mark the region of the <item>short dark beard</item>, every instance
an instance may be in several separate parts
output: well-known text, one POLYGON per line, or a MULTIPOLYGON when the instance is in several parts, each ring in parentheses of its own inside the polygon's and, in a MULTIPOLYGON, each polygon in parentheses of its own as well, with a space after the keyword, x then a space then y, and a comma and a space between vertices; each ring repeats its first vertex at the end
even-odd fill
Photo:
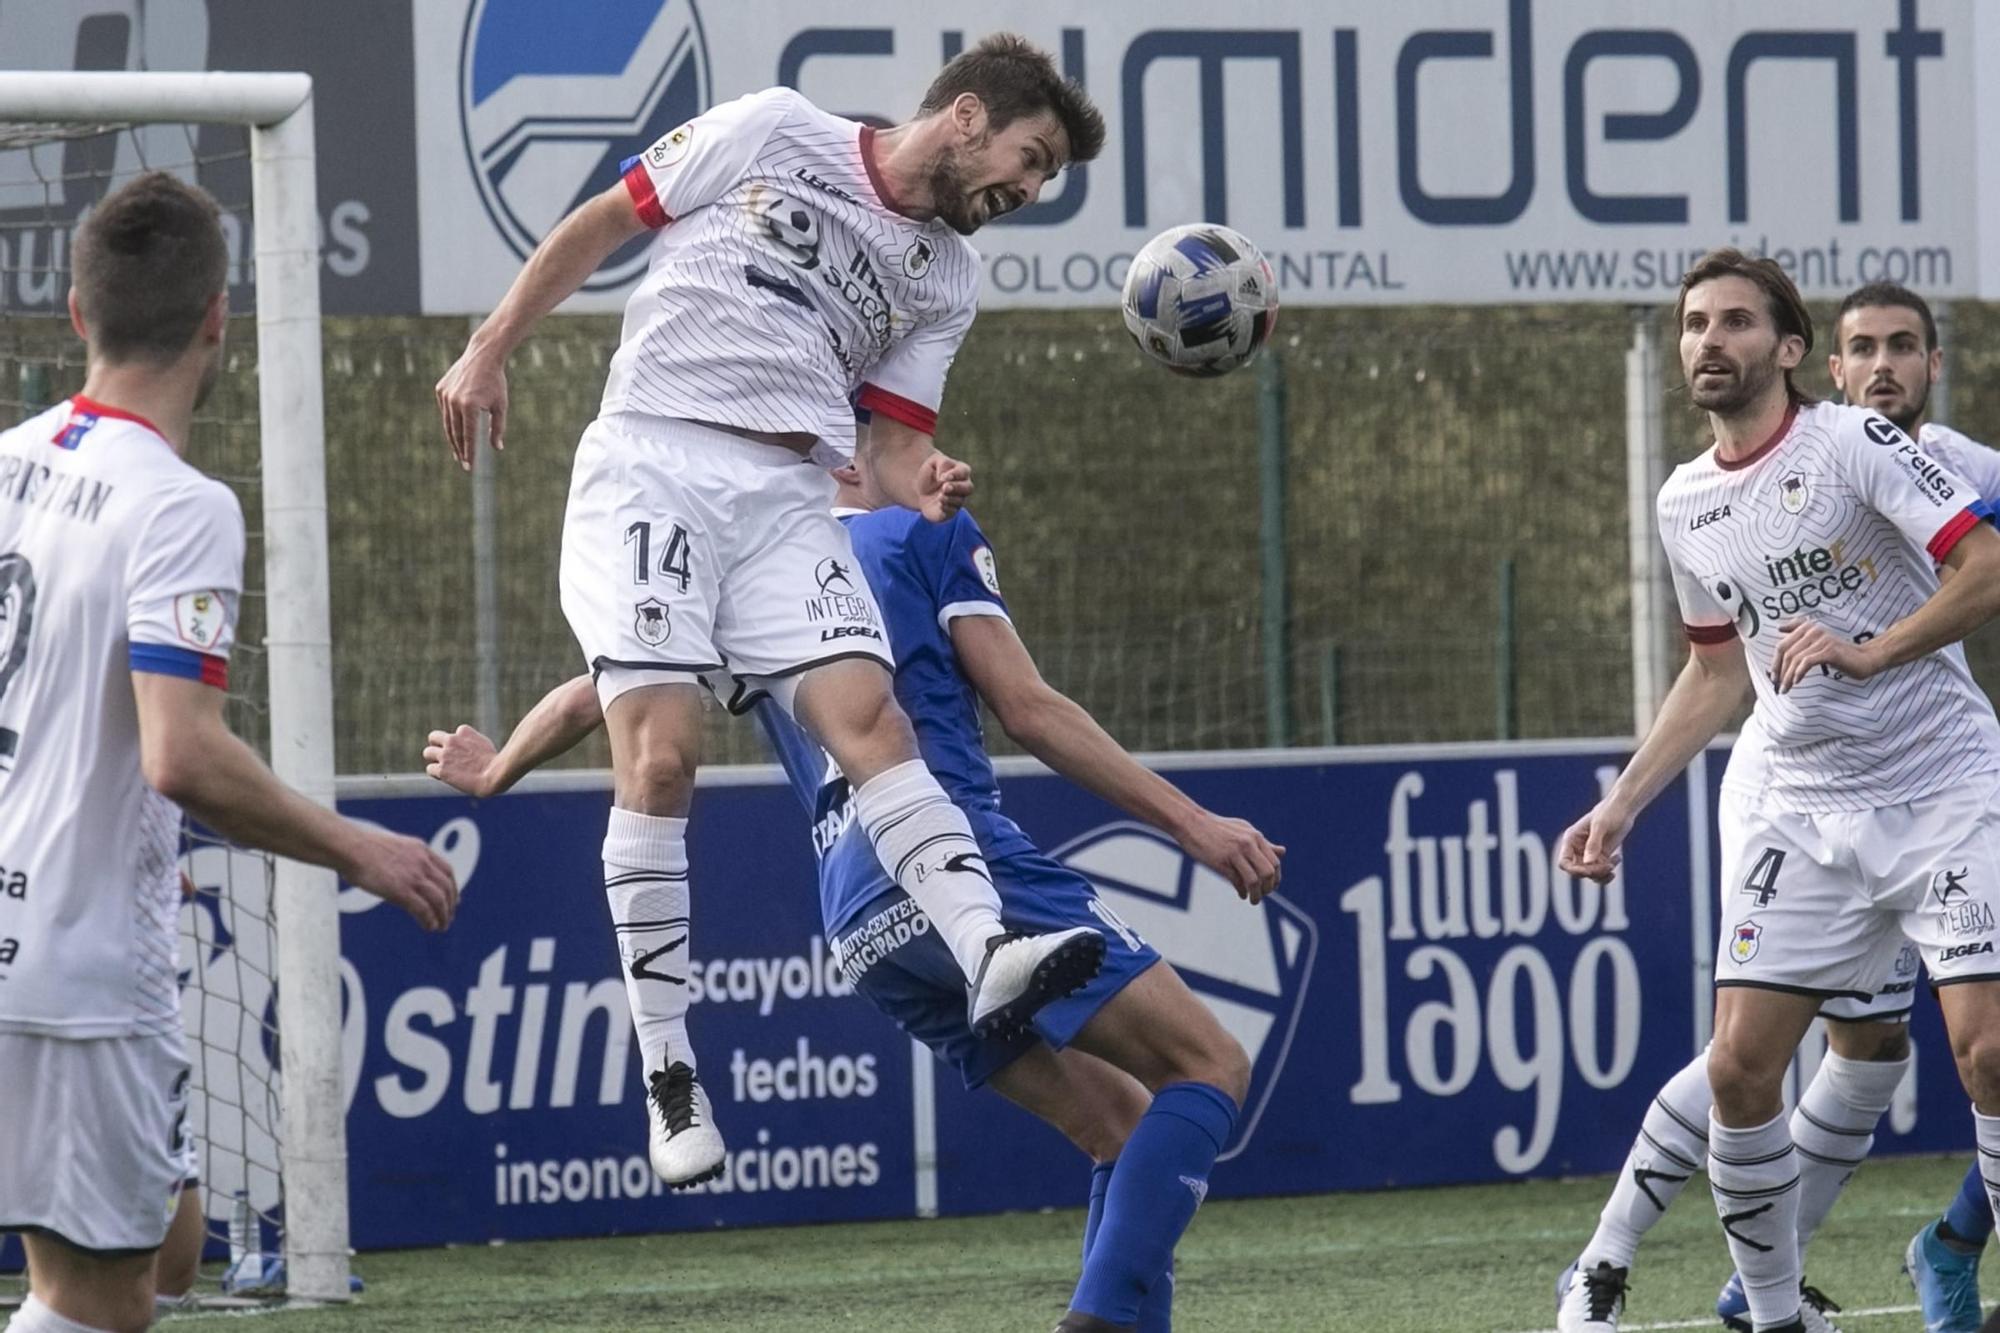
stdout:
MULTIPOLYGON (((947 147, 939 152, 928 167, 927 184, 936 216, 961 235, 971 236, 982 224, 972 216, 970 194, 961 165, 961 151, 947 147)), ((990 132, 972 145, 975 149, 984 145, 990 137, 990 132)))
POLYGON ((1927 406, 1930 385, 1927 376, 1919 393, 1904 412, 1888 418, 1903 433, 1914 438, 1927 406))
POLYGON ((1702 392, 1694 387, 1692 375, 1689 384, 1691 399, 1697 407, 1724 418, 1736 416, 1753 403, 1766 391, 1772 380, 1783 373, 1777 364, 1778 348, 1775 342, 1770 353, 1762 362, 1745 364, 1740 377, 1733 388, 1712 394, 1704 400, 1702 392))

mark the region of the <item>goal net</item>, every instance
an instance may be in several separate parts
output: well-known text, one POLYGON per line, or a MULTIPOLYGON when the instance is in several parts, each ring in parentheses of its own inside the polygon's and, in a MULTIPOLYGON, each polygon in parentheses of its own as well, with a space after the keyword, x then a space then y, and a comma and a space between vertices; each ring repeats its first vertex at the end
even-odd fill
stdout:
MULTIPOLYGON (((245 592, 231 668, 230 722, 293 786, 330 803, 332 772, 317 272, 310 82, 304 75, 9 74, 0 84, 0 427, 9 426, 76 393, 85 379, 84 349, 68 322, 69 264, 75 230, 98 199, 145 170, 166 170, 206 188, 222 205, 232 313, 221 379, 196 420, 189 460, 239 494, 249 531, 245 592)), ((338 943, 332 875, 225 844, 190 827, 184 840, 181 963, 191 1082, 189 1118, 212 1259, 231 1246, 230 1286, 309 1299, 345 1299, 348 1290, 338 943)), ((197 1294, 213 1294, 222 1269, 212 1264, 197 1294)))

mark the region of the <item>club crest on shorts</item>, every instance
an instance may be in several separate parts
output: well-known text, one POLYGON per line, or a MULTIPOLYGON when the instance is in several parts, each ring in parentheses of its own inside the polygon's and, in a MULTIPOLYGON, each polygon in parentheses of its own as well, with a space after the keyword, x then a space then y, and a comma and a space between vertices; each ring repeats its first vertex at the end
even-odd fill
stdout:
POLYGON ((1739 964, 1749 963, 1757 954, 1761 945, 1762 926, 1752 919, 1738 924, 1733 931, 1729 950, 1732 960, 1739 964))
POLYGON ((664 643, 671 635, 671 626, 668 607, 657 599, 649 598, 635 605, 635 632, 640 640, 650 646, 656 647, 664 643))

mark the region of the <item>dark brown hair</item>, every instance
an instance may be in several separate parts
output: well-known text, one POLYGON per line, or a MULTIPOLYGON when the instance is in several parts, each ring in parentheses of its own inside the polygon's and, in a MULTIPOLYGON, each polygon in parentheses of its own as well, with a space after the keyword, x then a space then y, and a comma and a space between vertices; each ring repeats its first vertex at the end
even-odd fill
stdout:
MULTIPOLYGON (((1773 258, 1753 257, 1735 247, 1721 247, 1708 251, 1682 277, 1674 310, 1674 326, 1677 333, 1682 329, 1688 293, 1703 283, 1730 276, 1741 277, 1757 285, 1765 295, 1768 312, 1780 336, 1800 336, 1806 352, 1810 352, 1815 342, 1811 317, 1792 279, 1773 258)), ((1786 395, 1794 402, 1807 403, 1813 399, 1795 386, 1790 369, 1785 372, 1786 395)))
POLYGON ((227 252, 215 200, 205 191, 164 171, 145 173, 107 196, 94 208, 78 232, 72 264, 72 281, 94 353, 111 361, 171 362, 187 350, 201 325, 211 300, 226 288, 227 252))
POLYGON ((1842 301, 1836 316, 1836 331, 1847 314, 1856 309, 1872 307, 1900 307, 1909 309, 1918 314, 1924 331, 1926 352, 1933 350, 1938 346, 1937 326, 1932 311, 1925 300, 1909 288, 1889 282, 1878 282, 1865 285, 1853 291, 1842 301))
POLYGON ((986 108, 991 128, 998 131, 1023 118, 1049 112, 1068 138, 1070 162, 1084 162, 1094 159, 1102 149, 1105 137, 1105 120, 1081 85, 1060 75, 1048 54, 1017 34, 992 34, 951 60, 931 83, 918 110, 923 115, 946 109, 961 93, 976 94, 986 108))

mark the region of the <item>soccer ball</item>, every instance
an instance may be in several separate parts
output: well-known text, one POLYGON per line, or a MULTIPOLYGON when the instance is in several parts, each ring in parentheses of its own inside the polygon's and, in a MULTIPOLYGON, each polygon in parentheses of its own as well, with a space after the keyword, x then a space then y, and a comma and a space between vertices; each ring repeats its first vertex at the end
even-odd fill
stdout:
POLYGON ((1212 223, 1173 227, 1150 240, 1132 261, 1123 289, 1123 317, 1129 332, 1144 352, 1177 374, 1200 377, 1220 376, 1249 362, 1268 338, 1276 319, 1279 295, 1271 266, 1253 242, 1230 228, 1212 223))

